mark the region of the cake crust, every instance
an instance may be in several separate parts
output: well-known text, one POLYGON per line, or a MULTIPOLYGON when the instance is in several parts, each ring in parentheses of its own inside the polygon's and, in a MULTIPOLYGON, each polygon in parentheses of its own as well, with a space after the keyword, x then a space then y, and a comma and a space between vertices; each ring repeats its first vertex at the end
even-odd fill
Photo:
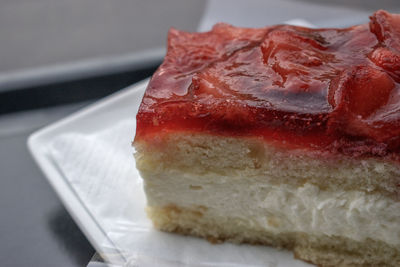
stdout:
POLYGON ((197 174, 208 172, 223 174, 227 177, 237 175, 244 177, 261 177, 262 181, 270 182, 274 184, 289 184, 295 186, 300 186, 306 183, 310 183, 317 186, 322 190, 357 190, 367 193, 378 193, 400 201, 400 197, 397 184, 400 184, 400 166, 397 161, 389 161, 378 158, 361 159, 343 156, 322 155, 318 152, 302 149, 289 150, 264 141, 262 138, 224 137, 205 134, 199 134, 182 132, 161 135, 149 142, 136 142, 136 164, 139 170, 156 174, 161 174, 168 169, 175 169, 197 174))

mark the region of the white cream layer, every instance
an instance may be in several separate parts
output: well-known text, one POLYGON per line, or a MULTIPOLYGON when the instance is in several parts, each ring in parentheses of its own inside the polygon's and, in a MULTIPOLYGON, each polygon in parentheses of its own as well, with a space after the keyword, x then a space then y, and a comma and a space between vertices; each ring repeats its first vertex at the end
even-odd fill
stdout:
POLYGON ((147 180, 145 173, 145 187, 149 206, 164 206, 172 204, 189 208, 199 206, 204 206, 208 208, 203 216, 224 216, 235 218, 244 223, 259 230, 266 230, 274 233, 293 232, 303 232, 316 235, 341 236, 360 241, 369 238, 382 241, 395 246, 400 246, 400 203, 390 198, 376 194, 368 194, 358 191, 324 191, 313 185, 309 184, 299 187, 284 185, 276 185, 264 183, 260 178, 246 178, 209 175, 192 175, 180 172, 170 172, 158 176, 153 174, 147 180))

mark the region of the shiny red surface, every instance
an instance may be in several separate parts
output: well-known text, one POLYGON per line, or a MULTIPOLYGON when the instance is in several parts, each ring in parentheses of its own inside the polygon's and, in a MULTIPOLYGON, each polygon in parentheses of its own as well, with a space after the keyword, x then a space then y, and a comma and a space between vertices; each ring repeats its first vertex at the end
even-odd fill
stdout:
POLYGON ((153 76, 147 89, 137 117, 137 139, 144 138, 173 131, 206 132, 223 135, 259 136, 271 141, 289 146, 329 150, 354 155, 376 155, 381 156, 397 153, 400 149, 400 15, 394 15, 379 10, 371 18, 370 23, 343 29, 313 29, 281 25, 257 29, 240 28, 218 23, 209 33, 189 33, 171 29, 168 38, 168 51, 163 63, 153 76))

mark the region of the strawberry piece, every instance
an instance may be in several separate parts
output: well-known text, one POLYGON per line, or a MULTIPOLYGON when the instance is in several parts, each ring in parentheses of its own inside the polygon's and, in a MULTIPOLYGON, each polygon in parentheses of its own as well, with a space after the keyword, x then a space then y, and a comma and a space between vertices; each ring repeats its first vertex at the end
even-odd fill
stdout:
POLYGON ((373 62, 378 66, 384 69, 398 82, 400 82, 400 53, 397 53, 387 48, 381 47, 379 47, 372 52, 369 57, 371 60, 373 62))
POLYGON ((349 108, 353 113, 361 115, 362 117, 366 117, 378 109, 386 104, 392 91, 394 87, 394 83, 392 79, 385 73, 381 71, 377 70, 373 68, 368 67, 366 68, 359 68, 355 76, 351 82, 351 86, 348 92, 349 108))
POLYGON ((384 45, 400 52, 400 15, 396 14, 391 14, 383 10, 379 10, 373 14, 370 18, 371 19, 370 24, 370 28, 371 32, 375 34, 380 42, 384 45))
POLYGON ((285 77, 290 74, 301 75, 306 75, 310 72, 309 68, 316 67, 321 65, 326 62, 324 53, 322 51, 326 49, 322 44, 312 38, 312 35, 303 36, 299 33, 289 30, 274 30, 268 34, 268 36, 261 45, 261 48, 265 64, 269 65, 274 67, 276 72, 285 77))
POLYGON ((171 28, 168 35, 168 51, 164 61, 160 68, 160 70, 153 75, 152 82, 146 93, 160 99, 164 96, 170 97, 174 95, 182 96, 188 93, 188 89, 191 83, 193 74, 214 62, 228 57, 236 51, 257 42, 260 42, 270 28, 251 29, 234 27, 223 23, 219 23, 214 26, 211 32, 197 33, 190 33, 171 28))
POLYGON ((400 15, 395 14, 391 14, 383 10, 379 10, 371 17, 370 28, 372 33, 374 33, 380 43, 380 47, 376 48, 369 56, 369 57, 376 65, 381 67, 387 71, 396 81, 400 82, 400 15))
POLYGON ((367 66, 357 66, 340 77, 340 82, 336 84, 337 88, 330 88, 328 100, 331 105, 342 111, 350 112, 356 115, 360 115, 363 119, 367 117, 378 109, 386 104, 395 85, 393 81, 388 74, 377 69, 367 66))
POLYGON ((232 93, 227 90, 229 90, 229 86, 223 82, 223 77, 217 73, 216 74, 214 68, 210 68, 206 70, 208 71, 203 71, 193 76, 192 81, 193 90, 195 95, 200 97, 205 96, 212 96, 216 98, 220 98, 228 96, 232 93))
POLYGON ((332 83, 329 90, 328 99, 329 103, 335 108, 331 115, 329 124, 333 127, 335 132, 344 132, 354 136, 362 136, 378 137, 379 133, 373 127, 374 121, 367 120, 370 116, 386 105, 390 97, 395 86, 393 79, 385 72, 369 66, 357 66, 339 76, 337 80, 332 83))

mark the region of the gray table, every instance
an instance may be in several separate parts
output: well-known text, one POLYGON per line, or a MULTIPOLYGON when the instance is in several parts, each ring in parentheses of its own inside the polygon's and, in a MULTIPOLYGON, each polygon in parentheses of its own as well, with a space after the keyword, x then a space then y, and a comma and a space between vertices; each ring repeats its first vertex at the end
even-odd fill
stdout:
POLYGON ((0 222, 0 266, 84 266, 90 259, 94 251, 91 246, 66 211, 32 159, 26 147, 26 139, 33 131, 61 118, 85 105, 86 103, 72 105, 0 116, 0 209, 1 213, 0 222))

